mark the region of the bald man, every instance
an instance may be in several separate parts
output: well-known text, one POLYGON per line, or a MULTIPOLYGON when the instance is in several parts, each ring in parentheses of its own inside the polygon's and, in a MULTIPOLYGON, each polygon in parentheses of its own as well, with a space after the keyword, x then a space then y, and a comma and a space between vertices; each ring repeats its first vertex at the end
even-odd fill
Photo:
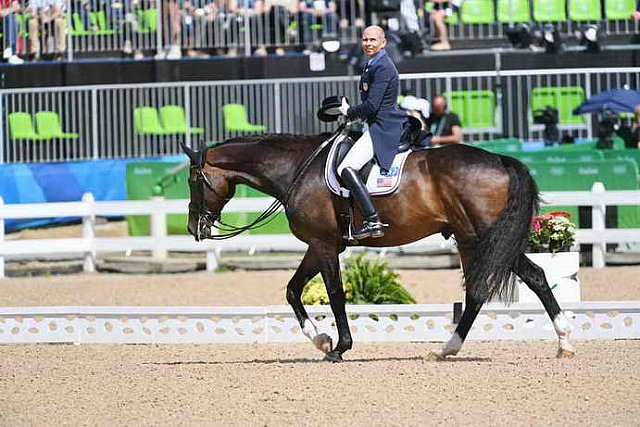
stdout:
POLYGON ((354 196, 364 217, 363 228, 352 235, 357 240, 382 237, 384 233, 382 222, 364 183, 360 179, 358 171, 374 157, 382 170, 388 170, 391 166, 399 145, 402 128, 407 116, 397 106, 399 83, 398 72, 394 64, 385 51, 386 39, 384 31, 378 26, 370 26, 364 30, 362 38, 362 49, 368 60, 360 80, 360 93, 362 101, 360 104, 350 107, 344 98, 340 111, 350 120, 362 119, 366 123, 365 132, 352 147, 338 167, 338 172, 344 184, 354 196))

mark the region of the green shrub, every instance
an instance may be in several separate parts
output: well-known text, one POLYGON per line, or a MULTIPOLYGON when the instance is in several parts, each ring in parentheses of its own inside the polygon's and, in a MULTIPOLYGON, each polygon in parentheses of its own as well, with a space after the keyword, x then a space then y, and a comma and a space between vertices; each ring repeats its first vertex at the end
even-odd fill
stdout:
MULTIPOLYGON (((342 274, 347 303, 354 304, 412 304, 416 301, 400 283, 398 273, 388 268, 387 264, 378 260, 372 261, 366 258, 363 253, 356 257, 352 257, 347 260, 345 269, 342 274)), ((302 302, 309 305, 320 304, 330 304, 321 276, 317 276, 306 285, 302 295, 302 302)))

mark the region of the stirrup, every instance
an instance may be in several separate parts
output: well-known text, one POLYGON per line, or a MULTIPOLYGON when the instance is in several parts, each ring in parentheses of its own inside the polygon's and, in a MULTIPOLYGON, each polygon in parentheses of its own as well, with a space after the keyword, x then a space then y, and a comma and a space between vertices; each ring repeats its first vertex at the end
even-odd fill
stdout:
POLYGON ((379 221, 374 221, 370 222, 365 220, 363 223, 363 228, 353 233, 352 237, 358 240, 361 240, 367 238, 379 238, 384 236, 384 232, 383 228, 388 226, 388 224, 385 224, 379 221))

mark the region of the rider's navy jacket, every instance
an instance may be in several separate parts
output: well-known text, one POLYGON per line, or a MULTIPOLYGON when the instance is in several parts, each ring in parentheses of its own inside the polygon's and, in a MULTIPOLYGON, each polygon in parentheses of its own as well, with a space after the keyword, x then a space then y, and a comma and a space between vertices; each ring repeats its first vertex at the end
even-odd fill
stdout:
POLYGON ((399 109, 397 105, 399 86, 398 72, 394 64, 384 49, 373 58, 369 60, 363 71, 360 81, 361 104, 350 107, 347 113, 350 120, 357 119, 364 119, 368 125, 373 144, 375 156, 380 167, 387 170, 390 168, 399 145, 402 127, 406 119, 406 114, 399 109))

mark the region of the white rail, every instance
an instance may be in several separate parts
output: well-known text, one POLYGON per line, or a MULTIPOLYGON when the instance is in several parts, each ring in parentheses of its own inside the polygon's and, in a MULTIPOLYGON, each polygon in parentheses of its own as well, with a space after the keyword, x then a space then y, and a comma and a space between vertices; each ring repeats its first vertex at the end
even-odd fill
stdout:
MULTIPOLYGON (((10 258, 48 255, 55 254, 80 255, 84 257, 84 271, 95 271, 96 254, 134 250, 150 250, 156 259, 165 259, 168 251, 207 252, 207 270, 212 271, 217 267, 218 257, 221 250, 302 251, 307 246, 290 234, 274 235, 245 235, 223 241, 195 242, 191 236, 167 236, 166 231, 166 214, 187 213, 188 200, 167 200, 160 198, 144 201, 122 201, 96 202, 92 194, 86 193, 80 202, 21 204, 5 204, 0 197, 0 278, 5 276, 5 259, 10 258), (83 235, 79 238, 5 240, 4 219, 68 217, 78 216, 83 218, 83 235), (151 215, 151 237, 95 237, 95 216, 151 215)), ((640 191, 605 191, 602 183, 595 183, 592 191, 574 192, 548 192, 541 195, 549 205, 569 205, 592 206, 592 228, 576 230, 576 241, 580 244, 593 244, 593 267, 602 269, 605 265, 604 255, 606 243, 640 242, 640 229, 605 229, 605 205, 640 205, 640 191)), ((238 198, 230 201, 225 208, 225 212, 252 212, 264 210, 274 200, 269 198, 238 198)), ((440 235, 435 235, 395 249, 400 251, 404 249, 426 251, 453 248, 453 240, 446 240, 440 235)))
MULTIPOLYGON (((257 343, 274 342, 281 343, 306 341, 289 306, 235 307, 91 307, 0 307, 0 344, 33 343, 120 344, 127 343, 188 344, 257 343)), ((447 304, 430 304, 426 305, 347 305, 353 339, 359 342, 445 342, 454 330, 452 306, 447 304)), ((613 339, 640 339, 640 301, 608 302, 563 303, 563 308, 573 329, 574 340, 613 339)), ((498 340, 527 340, 556 339, 554 329, 541 304, 514 304, 508 307, 497 303, 489 303, 483 308, 469 334, 469 340, 493 341, 498 340)), ((320 331, 337 338, 333 315, 328 306, 308 306, 307 310, 320 331)))

